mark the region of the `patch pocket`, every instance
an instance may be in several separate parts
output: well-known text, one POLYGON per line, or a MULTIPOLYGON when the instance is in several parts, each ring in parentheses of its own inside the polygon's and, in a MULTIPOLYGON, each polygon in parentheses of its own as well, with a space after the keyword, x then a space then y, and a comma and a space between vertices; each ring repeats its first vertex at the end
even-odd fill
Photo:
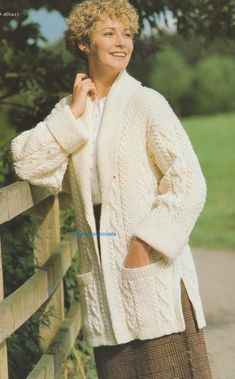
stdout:
POLYGON ((87 336, 97 334, 102 334, 102 327, 100 306, 99 301, 98 294, 95 277, 94 275, 94 271, 90 271, 82 274, 77 274, 76 279, 79 288, 80 302, 81 306, 82 320, 84 331, 87 336))
POLYGON ((130 329, 137 330, 140 328, 149 329, 156 328, 162 317, 163 312, 166 316, 166 319, 170 317, 170 314, 168 305, 170 284, 172 280, 168 281, 171 275, 168 267, 160 262, 156 263, 152 263, 142 267, 132 268, 128 268, 124 266, 121 267, 121 288, 123 299, 123 303, 126 313, 126 320, 130 329))

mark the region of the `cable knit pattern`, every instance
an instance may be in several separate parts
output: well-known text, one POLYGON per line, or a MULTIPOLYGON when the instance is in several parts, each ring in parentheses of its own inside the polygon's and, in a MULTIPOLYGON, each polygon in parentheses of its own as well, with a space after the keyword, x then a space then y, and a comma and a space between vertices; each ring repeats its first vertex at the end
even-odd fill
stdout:
POLYGON ((88 106, 82 117, 76 119, 70 109, 71 95, 65 97, 59 101, 47 117, 30 130, 23 132, 13 139, 11 143, 13 162, 17 176, 35 185, 45 187, 54 195, 66 189, 71 193, 75 210, 76 230, 85 233, 78 236, 79 262, 77 281, 80 291, 84 331, 88 342, 93 346, 121 344, 137 338, 148 339, 182 331, 185 327, 181 303, 180 282, 183 279, 195 312, 198 328, 205 327, 205 320, 199 290, 196 271, 189 244, 190 234, 203 208, 206 198, 206 184, 199 162, 184 128, 164 97, 156 91, 143 86, 124 70, 116 78, 107 96, 97 142, 97 166, 100 182, 101 206, 100 233, 115 233, 115 235, 101 235, 101 260, 99 254, 96 235, 84 235, 96 231, 93 209, 90 173, 90 160, 92 149, 92 107, 88 106), (133 240, 137 236, 152 246, 152 263, 146 266, 135 268, 126 268, 123 262, 133 240))
POLYGON ((102 326, 100 316, 100 311, 99 307, 97 289, 92 272, 77 276, 77 281, 80 286, 80 297, 81 307, 83 314, 84 326, 87 337, 89 334, 100 333, 102 332, 102 326))
MULTIPOLYGON (((150 123, 150 128, 148 137, 149 141, 150 150, 153 154, 159 168, 163 174, 163 176, 159 184, 159 196, 157 196, 153 209, 135 230, 133 234, 143 239, 170 259, 173 259, 177 253, 181 251, 188 242, 191 231, 195 224, 196 220, 204 205, 206 197, 206 185, 204 177, 201 171, 198 159, 193 149, 190 141, 180 122, 163 96, 159 94, 153 97, 153 102, 151 106, 152 111, 150 123), (174 246, 169 247, 168 238, 168 231, 174 238, 174 246), (153 229, 153 226, 160 231, 156 234, 153 229)), ((153 89, 148 91, 154 93, 153 89)))

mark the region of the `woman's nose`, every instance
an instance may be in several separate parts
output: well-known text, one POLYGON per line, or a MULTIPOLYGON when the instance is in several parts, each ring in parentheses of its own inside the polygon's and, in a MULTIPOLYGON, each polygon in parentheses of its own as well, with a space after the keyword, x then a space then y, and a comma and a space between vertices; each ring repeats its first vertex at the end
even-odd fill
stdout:
POLYGON ((125 41, 124 36, 120 35, 119 34, 116 38, 116 46, 124 47, 125 45, 125 41))

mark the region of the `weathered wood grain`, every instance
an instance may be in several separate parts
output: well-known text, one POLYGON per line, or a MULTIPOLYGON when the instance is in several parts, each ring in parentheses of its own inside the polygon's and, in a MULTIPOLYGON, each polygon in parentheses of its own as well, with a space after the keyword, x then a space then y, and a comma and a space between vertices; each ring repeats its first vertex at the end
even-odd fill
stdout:
POLYGON ((30 183, 26 181, 18 181, 11 184, 0 189, 0 224, 4 223, 12 219, 18 215, 29 209, 38 203, 45 199, 51 195, 46 189, 30 185, 30 183))
POLYGON ((41 325, 39 344, 44 353, 38 363, 29 375, 27 379, 67 379, 67 372, 64 363, 75 342, 76 338, 81 326, 81 312, 80 305, 76 303, 71 307, 65 320, 64 317, 64 302, 63 279, 66 272, 71 265, 73 257, 77 251, 77 238, 69 234, 61 242, 60 233, 60 210, 66 209, 71 202, 70 195, 62 193, 54 197, 46 189, 30 185, 28 181, 18 181, 0 189, 0 224, 7 222, 24 212, 32 208, 31 212, 35 212, 41 221, 35 236, 34 256, 36 265, 35 274, 13 293, 4 299, 2 266, 1 257, 1 243, 0 247, 0 379, 8 379, 8 369, 6 339, 11 335, 40 308, 46 311, 52 309, 49 328, 41 325))
POLYGON ((40 360, 29 375, 28 375, 27 379, 52 379, 55 377, 54 372, 54 360, 53 355, 45 354, 41 357, 41 359, 40 360))
POLYGON ((58 286, 66 272, 70 266, 74 255, 76 252, 76 245, 73 240, 77 237, 69 235, 63 240, 57 249, 43 267, 40 268, 33 276, 14 292, 6 298, 0 302, 0 344, 7 338, 26 321, 45 303, 58 286))
MULTIPOLYGON (((45 357, 49 356, 53 357, 54 372, 54 376, 51 376, 51 379, 55 377, 55 378, 59 379, 61 376, 61 367, 63 367, 63 364, 68 356, 75 342, 81 327, 81 308, 79 303, 74 303, 71 307, 66 317, 62 322, 58 332, 45 354, 44 354, 31 372, 26 379, 41 379, 40 373, 45 373, 46 367, 45 363, 46 361, 45 357)), ((51 360, 48 360, 48 365, 51 365, 51 360)))

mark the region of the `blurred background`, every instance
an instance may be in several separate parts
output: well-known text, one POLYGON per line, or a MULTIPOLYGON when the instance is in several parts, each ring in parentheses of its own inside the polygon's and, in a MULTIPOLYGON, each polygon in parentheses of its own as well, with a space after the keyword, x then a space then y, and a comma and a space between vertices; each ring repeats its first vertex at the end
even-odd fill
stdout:
MULTIPOLYGON (((166 97, 177 115, 179 116, 197 154, 207 182, 208 191, 206 205, 190 237, 190 245, 193 247, 208 321, 207 339, 210 357, 215 379, 235 379, 234 355, 235 349, 235 322, 235 297, 233 293, 235 258, 235 120, 235 5, 234 1, 201 0, 153 1, 134 0, 130 2, 139 10, 141 25, 140 33, 135 39, 135 52, 127 71, 146 85, 155 89, 166 97)), ((1 188, 17 180, 13 170, 9 146, 11 139, 20 132, 31 128, 44 118, 59 99, 71 92, 76 73, 85 69, 82 62, 73 58, 65 49, 63 36, 66 26, 64 19, 68 14, 74 2, 69 0, 54 0, 50 1, 38 0, 11 0, 0 3, 0 60, 1 64, 0 77, 0 182, 1 188)), ((25 250, 24 257, 12 244, 12 240, 26 235, 25 230, 21 230, 19 224, 11 223, 4 232, 6 236, 4 265, 6 270, 5 281, 6 295, 14 290, 23 278, 28 276, 32 267, 30 248, 25 250), (17 262, 18 273, 14 270, 17 262)), ((11 379, 22 379, 38 357, 36 343, 25 343, 27 336, 35 333, 34 324, 28 324, 15 333, 9 340, 11 379), (31 356, 26 363, 24 356, 31 356)), ((77 346, 67 363, 71 370, 71 378, 96 378, 92 351, 84 342, 80 334, 77 346)), ((78 294, 69 273, 67 287, 67 303, 78 294)), ((66 231, 72 225, 72 208, 71 213, 63 216, 66 231)))

